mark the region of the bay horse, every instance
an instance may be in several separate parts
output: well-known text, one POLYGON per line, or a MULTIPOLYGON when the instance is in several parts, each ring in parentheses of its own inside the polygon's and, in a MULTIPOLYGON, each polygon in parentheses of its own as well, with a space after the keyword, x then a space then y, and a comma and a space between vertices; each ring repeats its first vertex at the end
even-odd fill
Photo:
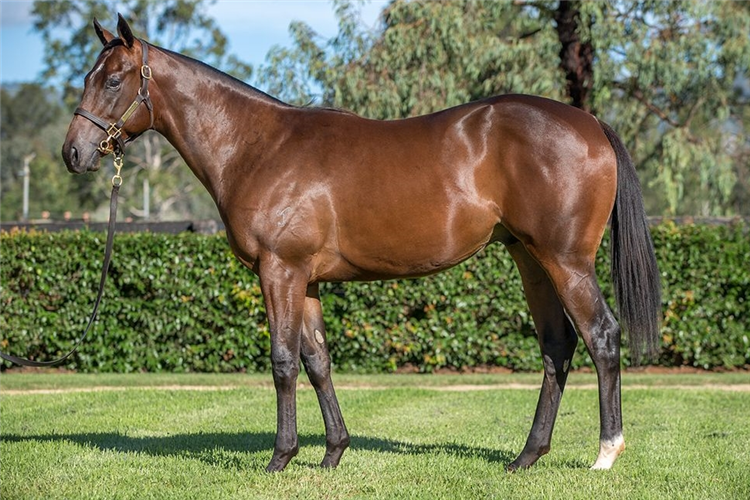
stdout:
POLYGON ((272 372, 277 398, 277 432, 268 471, 281 471, 297 453, 296 386, 301 360, 318 397, 325 425, 326 451, 321 466, 336 467, 350 440, 331 380, 329 355, 319 296, 319 283, 420 277, 450 268, 494 242, 504 244, 517 264, 543 356, 544 375, 534 420, 524 448, 507 469, 528 468, 550 449, 551 435, 579 334, 583 340, 599 374, 600 446, 594 469, 609 469, 624 448, 621 411, 620 328, 597 283, 593 260, 611 217, 612 272, 620 321, 628 334, 633 355, 653 347, 658 336, 660 309, 659 276, 637 176, 630 156, 613 130, 590 114, 556 101, 525 95, 496 96, 424 116, 392 121, 369 120, 345 111, 290 106, 203 63, 135 38, 127 22, 119 15, 116 37, 94 20, 95 31, 104 46, 86 80, 82 98, 68 131, 61 153, 70 173, 97 171, 101 158, 151 128, 168 139, 212 196, 225 225, 228 241, 236 257, 259 277, 271 333, 272 372))

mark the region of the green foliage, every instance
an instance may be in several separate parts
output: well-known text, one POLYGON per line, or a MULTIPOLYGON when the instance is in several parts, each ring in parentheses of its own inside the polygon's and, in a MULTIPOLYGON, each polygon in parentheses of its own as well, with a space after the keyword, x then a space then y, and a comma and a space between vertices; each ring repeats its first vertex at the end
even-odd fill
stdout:
POLYGON ((346 370, 393 370, 408 363, 423 372, 443 367, 468 368, 480 365, 502 366, 522 370, 537 369, 541 364, 541 357, 530 317, 525 303, 519 275, 508 254, 497 247, 492 247, 480 255, 448 272, 422 279, 338 285, 339 293, 325 296, 324 310, 328 313, 327 324, 330 335, 343 334, 343 339, 335 338, 331 349, 340 368, 346 370))
POLYGON ((750 237, 747 226, 711 227, 696 225, 677 226, 673 224, 664 224, 655 229, 654 234, 664 291, 664 324, 662 330, 662 363, 669 366, 685 364, 704 368, 744 366, 750 362, 750 252, 750 237))
POLYGON ((260 69, 260 81, 271 93, 298 104, 308 103, 321 88, 323 104, 348 109, 372 118, 391 119, 424 114, 496 94, 522 92, 561 98, 563 84, 556 64, 544 63, 556 58, 557 49, 554 28, 538 16, 525 15, 524 7, 510 2, 481 1, 421 2, 394 1, 382 13, 383 30, 374 35, 356 23, 357 10, 351 2, 336 2, 340 33, 331 40, 321 39, 306 23, 294 22, 290 29, 295 44, 293 48, 274 47, 268 54, 269 65, 260 69))
MULTIPOLYGON (((135 36, 198 59, 240 78, 249 78, 252 68, 228 52, 228 41, 215 22, 206 12, 208 4, 207 0, 131 0, 114 2, 110 0, 63 1, 53 2, 36 0, 32 8, 35 30, 40 33, 44 44, 45 69, 43 77, 47 82, 61 83, 63 97, 69 108, 68 118, 54 129, 56 139, 55 150, 57 159, 74 108, 79 102, 85 74, 92 68, 102 47, 91 24, 96 17, 104 28, 116 33, 116 14, 120 12, 127 17, 135 36)), ((146 133, 128 149, 125 159, 125 170, 139 174, 125 176, 122 194, 127 215, 159 220, 217 218, 218 214, 210 197, 167 141, 155 133, 146 133), (144 196, 149 196, 149 212, 145 211, 144 196)), ((106 179, 101 177, 80 189, 91 204, 102 206, 102 216, 94 212, 92 218, 106 218, 106 179)), ((49 203, 55 199, 43 190, 34 191, 40 203, 49 203)), ((77 219, 81 215, 76 204, 67 207, 77 219)), ((58 160, 56 175, 62 175, 61 164, 58 160)), ((6 220, 14 219, 9 212, 6 220)))
POLYGON ((81 180, 67 175, 59 160, 60 148, 63 141, 68 118, 64 116, 59 93, 49 87, 27 82, 14 88, 0 88, 0 155, 3 164, 0 170, 0 214, 3 220, 20 220, 22 214, 23 172, 24 158, 29 158, 29 218, 38 220, 44 211, 49 212, 52 217, 62 219, 64 212, 88 210, 93 206, 90 196, 81 190, 81 180))
POLYGON ((45 66, 44 77, 63 81, 66 97, 75 100, 85 75, 90 69, 101 49, 101 43, 93 31, 92 22, 95 17, 106 27, 115 21, 118 12, 126 16, 136 36, 184 53, 244 78, 250 76, 251 68, 225 52, 229 43, 212 18, 206 14, 207 0, 130 0, 114 2, 110 0, 70 0, 54 2, 35 0, 32 9, 35 30, 41 34, 45 47, 45 66))
POLYGON ((18 135, 30 136, 59 117, 63 111, 60 105, 54 98, 58 97, 53 90, 39 85, 26 83, 20 85, 15 92, 10 92, 6 89, 2 89, 0 101, 2 120, 0 124, 0 138, 4 141, 18 135))
MULTIPOLYGON (((255 279, 233 256, 223 238, 191 235, 125 234, 117 236, 108 285, 96 325, 78 354, 75 366, 84 371, 255 371, 268 369, 270 343, 259 288, 255 279)), ((99 278, 104 234, 90 232, 69 232, 55 234, 39 233, 2 234, 3 262, 2 296, 5 305, 0 327, 6 337, 2 344, 12 352, 26 351, 38 358, 49 358, 69 349, 86 324, 99 278)))
MULTIPOLYGON (((176 236, 144 233, 117 235, 108 285, 95 328, 68 366, 83 371, 205 371, 209 372, 264 371, 270 367, 270 340, 258 280, 233 257, 223 237, 183 234, 176 236)), ((334 284, 323 286, 322 297, 332 359, 338 370, 367 372, 390 371, 409 365, 424 373, 441 368, 465 369, 485 365, 537 371, 542 365, 533 325, 524 300, 520 278, 508 253, 494 245, 453 270, 420 280, 334 284)), ((652 230, 663 281, 665 315, 660 363, 667 366, 690 365, 709 369, 739 367, 750 364, 750 268, 750 241, 744 224, 731 227, 677 226, 668 222, 652 230)), ((67 351, 85 326, 98 279, 104 235, 90 232, 62 233, 2 233, 2 265, 0 286, 2 349, 13 354, 48 360, 67 351)), ((597 261, 598 276, 607 300, 612 301, 608 273, 608 240, 606 236, 597 261)), ((574 366, 592 366, 581 341, 574 366)), ((625 345, 624 364, 630 363, 625 345)))
MULTIPOLYGON (((592 18, 589 33, 595 45, 598 58, 595 76, 594 108, 622 134, 647 180, 648 203, 651 212, 678 213, 697 215, 725 215, 743 213, 735 189, 739 178, 748 174, 745 156, 750 143, 737 137, 738 130, 746 130, 750 123, 742 114, 747 105, 748 91, 742 90, 750 64, 750 10, 746 4, 734 2, 705 2, 661 0, 632 2, 583 2, 583 11, 592 18)), ((748 190, 742 197, 745 204, 750 197, 748 190)))

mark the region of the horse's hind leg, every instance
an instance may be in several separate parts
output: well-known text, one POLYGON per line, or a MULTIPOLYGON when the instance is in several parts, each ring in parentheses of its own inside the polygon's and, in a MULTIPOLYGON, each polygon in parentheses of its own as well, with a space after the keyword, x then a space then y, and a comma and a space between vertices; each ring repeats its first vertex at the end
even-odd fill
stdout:
POLYGON ((522 452, 508 467, 510 471, 531 466, 543 455, 549 452, 553 428, 565 385, 571 360, 577 343, 576 332, 566 315, 551 281, 540 265, 529 254, 520 242, 507 246, 517 265, 522 277, 525 295, 536 327, 544 365, 544 378, 531 431, 522 452))
POLYGON ((543 260, 545 268, 554 284, 562 303, 584 342, 597 370, 599 393, 600 421, 600 449, 598 457, 592 469, 609 469, 625 447, 622 429, 620 366, 620 328, 606 302, 597 283, 593 262, 569 256, 553 256, 543 260))
POLYGON ((324 324, 319 296, 319 289, 318 284, 309 285, 305 301, 301 353, 301 357, 310 381, 316 392, 324 419, 326 434, 326 451, 321 467, 336 467, 349 444, 350 440, 340 409, 331 379, 331 366, 329 352, 326 344, 324 324))

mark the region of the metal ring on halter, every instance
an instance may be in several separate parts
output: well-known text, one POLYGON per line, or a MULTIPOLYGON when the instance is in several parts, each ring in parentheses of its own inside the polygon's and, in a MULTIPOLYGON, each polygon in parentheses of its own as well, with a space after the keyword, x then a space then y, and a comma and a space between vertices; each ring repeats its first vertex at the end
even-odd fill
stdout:
POLYGON ((110 143, 110 139, 106 139, 101 141, 98 147, 98 149, 102 154, 106 155, 110 154, 114 152, 114 148, 111 142, 110 143))

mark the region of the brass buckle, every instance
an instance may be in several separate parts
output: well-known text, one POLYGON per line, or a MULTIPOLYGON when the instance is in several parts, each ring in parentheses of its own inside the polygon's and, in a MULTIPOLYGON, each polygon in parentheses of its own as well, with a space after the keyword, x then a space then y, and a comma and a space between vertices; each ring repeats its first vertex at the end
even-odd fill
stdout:
POLYGON ((111 141, 118 138, 122 134, 122 129, 117 127, 115 123, 111 123, 109 127, 105 130, 109 137, 99 143, 98 149, 102 154, 106 155, 110 154, 114 152, 114 146, 111 141))
POLYGON ((109 141, 114 138, 114 139, 118 138, 121 134, 122 133, 122 129, 117 127, 115 123, 111 123, 109 128, 105 131, 108 135, 109 136, 107 140, 109 141))
POLYGON ((151 68, 147 65, 146 66, 145 64, 141 66, 141 75, 144 79, 149 80, 151 80, 152 76, 151 68))

